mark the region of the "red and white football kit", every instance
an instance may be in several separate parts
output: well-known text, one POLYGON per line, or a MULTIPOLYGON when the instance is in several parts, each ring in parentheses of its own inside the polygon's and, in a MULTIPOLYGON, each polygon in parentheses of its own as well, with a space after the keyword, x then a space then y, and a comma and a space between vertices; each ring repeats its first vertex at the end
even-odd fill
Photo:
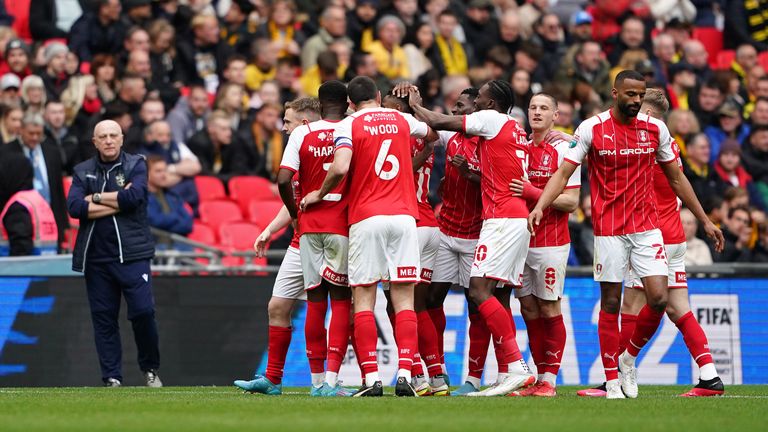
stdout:
MULTIPOLYGON (((301 245, 301 254, 305 288, 312 289, 320 285, 323 279, 335 285, 347 286, 347 267, 348 237, 346 177, 336 188, 324 197, 323 201, 298 214, 298 228, 301 245)), ((301 180, 301 189, 299 194, 303 196, 310 192, 321 188, 328 169, 333 161, 334 145, 334 131, 339 122, 321 120, 297 127, 291 134, 280 167, 297 173, 301 180)))
MULTIPOLYGON (((568 227, 568 213, 550 207, 544 210, 542 219, 530 241, 528 254, 526 258, 522 289, 514 291, 517 298, 531 295, 546 300, 554 301, 562 297, 567 263, 570 247, 570 235, 568 227)), ((570 143, 561 135, 556 135, 550 142, 532 143, 529 148, 528 178, 533 187, 543 190, 549 179, 563 162, 570 143)), ((581 183, 581 172, 579 166, 567 181, 566 189, 580 188, 581 183)), ((533 199, 528 201, 529 209, 533 208, 536 203, 533 199)))
MULTIPOLYGON (((431 205, 428 200, 430 178, 434 165, 434 152, 432 152, 422 165, 414 174, 418 212, 417 228, 420 252, 420 263, 421 267, 420 282, 425 283, 430 283, 432 279, 439 242, 439 233, 438 224, 431 205)), ((414 157, 423 150, 425 146, 424 139, 411 137, 411 150, 414 157)))
POLYGON ((458 169, 451 162, 455 156, 461 155, 466 159, 470 172, 481 175, 477 148, 479 137, 466 135, 456 132, 439 131, 440 144, 445 146, 446 152, 445 174, 442 183, 442 205, 438 218, 440 243, 437 254, 433 282, 448 282, 468 288, 471 267, 474 260, 475 250, 482 226, 482 198, 480 185, 463 177, 458 169))
POLYGON ((530 237, 527 227, 528 208, 524 199, 514 195, 508 186, 512 180, 527 178, 528 144, 525 132, 516 121, 507 115, 493 110, 483 110, 463 117, 465 133, 479 137, 479 153, 482 170, 481 186, 483 206, 483 223, 476 250, 475 258, 471 271, 471 277, 486 277, 514 285, 520 285, 530 237))
POLYGON ((655 275, 667 275, 668 271, 661 234, 658 225, 656 201, 654 197, 653 170, 655 161, 662 163, 670 163, 676 160, 670 144, 671 138, 667 127, 662 122, 641 113, 627 125, 615 121, 610 110, 599 114, 585 121, 578 127, 565 160, 578 166, 589 154, 589 171, 595 241, 594 272, 595 280, 602 282, 622 282, 628 262, 640 277, 655 275))

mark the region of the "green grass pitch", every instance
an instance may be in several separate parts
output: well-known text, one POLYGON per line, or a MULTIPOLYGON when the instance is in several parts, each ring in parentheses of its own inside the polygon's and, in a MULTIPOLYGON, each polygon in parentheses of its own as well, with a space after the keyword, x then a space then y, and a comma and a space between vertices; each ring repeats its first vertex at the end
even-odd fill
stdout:
POLYGON ((427 431, 476 431, 483 430, 506 431, 579 431, 612 432, 622 430, 637 432, 654 431, 698 432, 709 431, 768 431, 768 386, 729 386, 725 397, 693 399, 675 397, 689 387, 675 386, 641 386, 639 399, 614 401, 576 397, 576 387, 559 387, 559 397, 553 399, 515 398, 420 398, 416 400, 392 397, 392 388, 384 398, 310 398, 302 387, 286 389, 286 394, 278 397, 245 394, 231 387, 169 387, 161 389, 135 388, 0 388, 0 431, 140 431, 171 431, 175 432, 236 430, 241 431, 370 431, 381 430, 392 432, 427 431))

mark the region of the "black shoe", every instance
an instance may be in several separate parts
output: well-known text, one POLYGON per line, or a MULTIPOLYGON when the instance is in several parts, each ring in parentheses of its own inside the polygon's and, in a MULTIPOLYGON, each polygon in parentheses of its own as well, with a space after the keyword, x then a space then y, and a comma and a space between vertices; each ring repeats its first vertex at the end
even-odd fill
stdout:
POLYGON ((395 395, 399 397, 419 397, 415 390, 412 386, 410 382, 404 377, 399 377, 396 384, 395 391, 395 395))
POLYGON ((381 381, 375 381, 371 387, 364 385, 356 392, 351 397, 379 397, 383 396, 383 387, 381 381))
POLYGON ((724 385, 719 376, 709 380, 702 380, 700 379, 697 385, 689 391, 679 396, 685 397, 701 397, 718 396, 724 394, 724 385))
POLYGON ((103 382, 105 383, 105 387, 121 387, 122 385, 121 381, 115 378, 108 378, 103 382))

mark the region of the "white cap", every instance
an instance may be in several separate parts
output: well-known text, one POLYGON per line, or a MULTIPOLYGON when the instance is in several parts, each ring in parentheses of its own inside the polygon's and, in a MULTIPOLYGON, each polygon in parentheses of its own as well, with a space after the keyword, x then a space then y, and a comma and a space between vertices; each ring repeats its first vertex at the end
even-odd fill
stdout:
POLYGON ((19 89, 21 85, 21 81, 18 76, 12 73, 5 73, 0 80, 0 90, 4 91, 12 87, 19 89))

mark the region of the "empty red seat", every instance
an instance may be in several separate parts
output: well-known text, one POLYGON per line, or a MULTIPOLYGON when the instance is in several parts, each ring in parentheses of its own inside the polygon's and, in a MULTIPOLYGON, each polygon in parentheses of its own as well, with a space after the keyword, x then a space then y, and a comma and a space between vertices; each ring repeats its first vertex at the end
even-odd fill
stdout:
MULTIPOLYGON (((261 233, 261 228, 252 223, 246 222, 231 222, 223 224, 219 228, 219 232, 220 244, 224 250, 231 251, 251 251, 256 237, 261 233)), ((222 261, 223 264, 229 266, 238 266, 244 263, 245 259, 241 257, 225 257, 222 261)), ((253 258, 253 264, 266 265, 266 259, 260 258, 253 258)))
POLYGON ((271 201, 280 200, 279 196, 274 191, 274 187, 273 183, 266 179, 260 177, 250 176, 238 176, 230 179, 229 184, 229 192, 230 198, 237 202, 244 213, 248 211, 248 207, 252 201, 256 200, 261 201, 271 201))
POLYGON ((768 70, 768 51, 765 51, 758 54, 758 62, 767 72, 768 70))
POLYGON ((225 199, 227 198, 224 186, 219 178, 211 176, 196 176, 194 179, 200 202, 215 200, 225 199))
POLYGON ((217 200, 213 201, 201 202, 199 207, 200 219, 201 221, 210 227, 216 229, 223 224, 229 222, 243 221, 242 213, 239 206, 234 202, 226 200, 217 200))
POLYGON ((193 229, 187 237, 190 240, 212 246, 216 245, 216 235, 214 231, 207 225, 201 222, 196 220, 193 224, 193 229))
MULTIPOLYGON (((694 28, 692 37, 695 39, 701 41, 708 53, 708 61, 711 68, 718 68, 718 54, 722 51, 724 42, 722 32, 714 27, 702 27, 698 28, 694 28)), ((730 67, 730 62, 727 66, 730 67)))
MULTIPOLYGON (((248 210, 248 220, 260 227, 267 227, 283 207, 282 201, 277 201, 269 200, 267 201, 251 201, 248 210)), ((272 234, 271 238, 274 239, 281 237, 287 228, 287 227, 272 234)))
POLYGON ((730 69, 733 62, 735 58, 735 50, 722 50, 717 55, 717 60, 716 64, 715 69, 726 70, 730 69))

